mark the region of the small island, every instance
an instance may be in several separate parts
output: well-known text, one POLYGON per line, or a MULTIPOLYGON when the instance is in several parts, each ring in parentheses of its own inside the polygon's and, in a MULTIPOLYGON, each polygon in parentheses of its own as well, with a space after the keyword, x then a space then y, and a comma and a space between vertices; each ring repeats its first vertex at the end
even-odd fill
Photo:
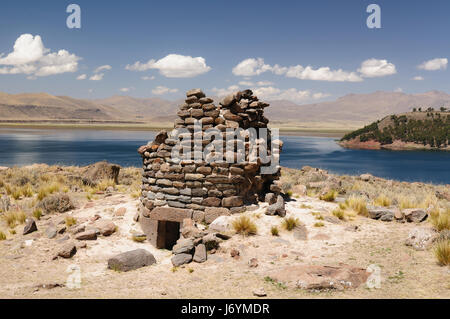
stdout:
POLYGON ((450 137, 450 110, 442 106, 439 111, 429 108, 424 111, 421 108, 415 109, 411 112, 388 116, 362 128, 345 135, 339 142, 339 145, 347 148, 360 149, 379 149, 402 150, 414 150, 421 149, 450 151, 449 141, 450 137))

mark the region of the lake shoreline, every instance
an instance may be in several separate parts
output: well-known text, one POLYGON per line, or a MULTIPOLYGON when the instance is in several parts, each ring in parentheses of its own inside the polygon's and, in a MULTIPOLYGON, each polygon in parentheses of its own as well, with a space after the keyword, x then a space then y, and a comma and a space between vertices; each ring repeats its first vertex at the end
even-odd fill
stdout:
MULTIPOLYGON (((91 123, 86 123, 74 121, 70 121, 63 123, 33 121, 16 122, 0 121, 0 128, 21 129, 47 129, 70 130, 94 130, 117 131, 148 131, 157 132, 161 130, 171 130, 174 128, 169 125, 162 124, 158 125, 150 125, 145 123, 121 122, 109 122, 95 121, 91 123)), ((326 128, 301 128, 297 129, 291 127, 287 128, 279 128, 281 134, 291 136, 329 137, 342 138, 349 130, 326 128)))

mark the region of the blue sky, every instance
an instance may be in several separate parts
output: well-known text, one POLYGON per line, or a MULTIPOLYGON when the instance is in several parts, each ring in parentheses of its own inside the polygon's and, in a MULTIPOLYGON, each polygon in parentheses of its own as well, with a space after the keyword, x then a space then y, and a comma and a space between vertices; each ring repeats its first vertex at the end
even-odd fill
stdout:
POLYGON ((9 93, 40 92, 84 98, 102 98, 117 94, 139 97, 157 96, 170 99, 180 98, 190 88, 201 87, 210 95, 223 94, 233 89, 252 87, 266 99, 284 98, 303 103, 333 99, 349 93, 366 93, 379 90, 417 93, 433 90, 440 90, 449 93, 447 60, 450 50, 450 41, 446 36, 450 26, 450 1, 379 1, 375 0, 257 1, 154 1, 52 0, 40 1, 2 0, 0 15, 0 75, 1 91, 9 93), (66 8, 71 2, 81 6, 81 29, 68 29, 66 25, 66 8), (366 7, 374 2, 381 7, 381 29, 368 29, 366 7), (11 55, 15 42, 22 36, 21 53, 36 50, 41 45, 47 50, 26 61, 18 59, 18 54, 11 55), (55 56, 60 50, 66 50, 59 59, 55 56), (429 63, 418 69, 425 61, 429 63), (96 71, 100 66, 109 66, 96 71))

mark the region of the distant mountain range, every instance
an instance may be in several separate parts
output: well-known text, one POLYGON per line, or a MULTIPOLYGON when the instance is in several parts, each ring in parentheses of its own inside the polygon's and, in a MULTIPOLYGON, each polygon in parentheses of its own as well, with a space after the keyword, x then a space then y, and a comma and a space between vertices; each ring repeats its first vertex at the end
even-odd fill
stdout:
MULTIPOLYGON (((155 124, 172 122, 176 117, 176 113, 183 100, 171 101, 158 98, 135 98, 127 96, 114 96, 104 99, 90 100, 76 99, 64 96, 54 96, 46 93, 13 95, 0 92, 0 120, 69 120, 73 119, 82 120, 115 121, 114 120, 148 122, 155 124)), ((272 122, 299 124, 297 123, 350 123, 355 126, 372 122, 387 115, 408 112, 414 107, 419 108, 450 106, 450 95, 443 92, 433 91, 417 94, 410 94, 378 91, 370 94, 351 94, 341 97, 334 101, 300 105, 285 100, 269 101, 271 106, 265 110, 268 117, 272 122)), ((216 97, 214 101, 220 101, 216 97)))

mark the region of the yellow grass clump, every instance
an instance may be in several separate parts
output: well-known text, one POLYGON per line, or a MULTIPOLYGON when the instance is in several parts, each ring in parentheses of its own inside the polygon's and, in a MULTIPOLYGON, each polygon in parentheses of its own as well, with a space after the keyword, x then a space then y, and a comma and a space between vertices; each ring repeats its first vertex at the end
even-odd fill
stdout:
POLYGON ((68 215, 65 219, 66 226, 69 227, 70 227, 77 224, 77 222, 76 218, 69 216, 68 215))
POLYGON ((345 220, 345 212, 344 210, 340 208, 337 208, 333 210, 332 213, 334 216, 341 220, 345 220))
POLYGON ((442 210, 438 208, 437 208, 430 211, 430 221, 431 223, 437 231, 450 230, 450 209, 442 210))
POLYGON ((272 226, 271 229, 271 235, 274 236, 279 236, 279 230, 277 226, 272 226))
POLYGON ((2 231, 0 229, 0 241, 5 240, 6 240, 6 234, 2 231))
POLYGON ((290 231, 294 230, 293 229, 301 224, 299 220, 297 218, 291 217, 285 217, 283 220, 282 224, 284 229, 290 231))
POLYGON ((334 190, 330 190, 326 194, 319 196, 320 200, 323 200, 328 202, 332 202, 336 199, 338 192, 334 190))
POLYGON ((235 233, 241 234, 245 236, 250 235, 255 235, 257 232, 257 227, 255 223, 247 216, 243 215, 233 221, 232 223, 233 229, 237 232, 235 233))
POLYGON ((384 194, 380 194, 377 198, 375 198, 373 202, 375 206, 380 206, 387 207, 391 205, 392 201, 389 197, 384 194))
POLYGON ((450 264, 450 240, 446 239, 448 240, 441 240, 437 242, 434 248, 434 253, 439 265, 444 266, 449 266, 450 264))
POLYGON ((352 196, 345 201, 346 210, 349 215, 353 215, 352 213, 363 216, 368 216, 368 210, 367 208, 365 198, 356 196, 352 196))
POLYGON ((8 227, 13 228, 18 224, 22 224, 25 222, 26 218, 26 216, 24 212, 22 211, 9 211, 4 214, 3 217, 4 220, 8 226, 8 227))

